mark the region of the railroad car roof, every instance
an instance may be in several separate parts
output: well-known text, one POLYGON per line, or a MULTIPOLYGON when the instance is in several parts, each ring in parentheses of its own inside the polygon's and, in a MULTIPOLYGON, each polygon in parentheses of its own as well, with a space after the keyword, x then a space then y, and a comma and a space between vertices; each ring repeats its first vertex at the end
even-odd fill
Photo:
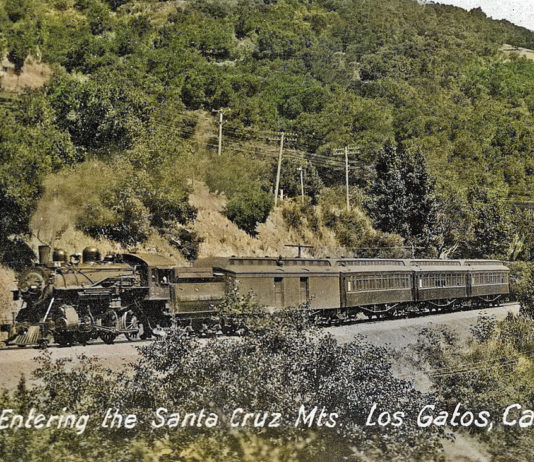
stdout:
POLYGON ((197 268, 191 267, 175 267, 175 274, 178 278, 185 279, 208 278, 214 277, 214 272, 212 267, 195 267, 197 268))
POLYGON ((199 260, 195 262, 194 267, 206 267, 211 266, 220 268, 227 272, 240 273, 273 273, 324 272, 328 273, 335 272, 352 273, 365 272, 396 271, 400 272, 407 271, 423 271, 462 272, 480 270, 488 271, 507 270, 503 263, 497 260, 456 260, 434 259, 384 259, 362 258, 340 258, 336 259, 324 258, 298 258, 276 257, 213 257, 199 260))
POLYGON ((133 261, 137 263, 141 263, 151 267, 166 268, 174 268, 176 265, 172 260, 160 254, 144 253, 138 252, 140 253, 124 254, 123 257, 125 261, 133 261))
POLYGON ((469 269, 470 272, 485 271, 504 271, 509 272, 509 268, 503 264, 487 264, 489 265, 464 266, 469 269))
POLYGON ((415 271, 413 267, 406 266, 384 265, 366 265, 362 266, 338 266, 336 270, 344 274, 351 273, 373 273, 394 272, 399 273, 406 272, 410 272, 415 271))
POLYGON ((247 274, 254 275, 274 276, 275 277, 281 275, 300 275, 305 276, 311 274, 321 274, 336 275, 340 272, 338 268, 327 266, 308 266, 286 265, 232 265, 217 267, 215 267, 215 270, 233 274, 238 274, 243 275, 247 274))
POLYGON ((406 261, 399 259, 384 259, 362 258, 343 258, 335 260, 335 264, 339 266, 348 267, 382 266, 406 266, 406 261))

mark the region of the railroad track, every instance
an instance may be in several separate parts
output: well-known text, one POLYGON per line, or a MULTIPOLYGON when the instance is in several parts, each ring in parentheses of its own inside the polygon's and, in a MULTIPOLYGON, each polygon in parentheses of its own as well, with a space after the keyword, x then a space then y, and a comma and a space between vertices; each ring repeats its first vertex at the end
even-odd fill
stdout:
MULTIPOLYGON (((492 309, 500 308, 504 309, 509 308, 517 308, 518 302, 506 302, 497 306, 487 307, 466 307, 455 310, 445 310, 413 312, 393 317, 372 318, 364 317, 361 319, 353 319, 349 322, 331 323, 327 325, 320 325, 320 327, 327 328, 332 327, 365 325, 370 324, 379 324, 384 328, 390 323, 404 319, 422 318, 426 317, 430 318, 435 316, 440 317, 457 313, 473 311, 482 311, 491 313, 492 309)), ((131 339, 121 338, 117 339, 113 344, 109 345, 112 349, 114 345, 132 344, 133 345, 147 343, 165 337, 164 333, 161 335, 157 335, 150 339, 132 338, 131 339)), ((54 343, 48 344, 47 348, 58 349, 68 349, 74 347, 89 347, 97 345, 106 345, 101 339, 89 340, 85 345, 79 344, 64 346, 54 343)), ((41 348, 37 346, 13 345, 7 345, 5 346, 0 346, 0 351, 21 350, 25 348, 36 350, 41 348)), ((194 333, 187 333, 198 338, 206 337, 229 337, 214 333, 210 335, 198 335, 194 333)))

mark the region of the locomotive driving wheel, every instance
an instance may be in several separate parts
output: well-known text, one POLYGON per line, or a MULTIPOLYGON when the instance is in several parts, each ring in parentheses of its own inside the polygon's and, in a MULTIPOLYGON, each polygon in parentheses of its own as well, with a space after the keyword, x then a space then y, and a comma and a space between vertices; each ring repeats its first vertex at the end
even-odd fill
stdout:
POLYGON ((117 336, 116 330, 118 321, 117 313, 113 310, 108 310, 101 319, 101 325, 104 329, 100 331, 100 338, 107 344, 113 344, 115 339, 117 336))
POLYGON ((132 310, 128 310, 123 314, 121 318, 121 322, 122 326, 125 331, 125 337, 130 341, 136 338, 139 332, 139 320, 135 314, 132 310))

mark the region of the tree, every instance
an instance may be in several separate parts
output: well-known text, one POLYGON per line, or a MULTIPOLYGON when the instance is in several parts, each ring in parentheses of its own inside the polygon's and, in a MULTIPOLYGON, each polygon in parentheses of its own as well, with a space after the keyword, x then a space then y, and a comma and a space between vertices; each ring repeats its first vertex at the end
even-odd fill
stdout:
MULTIPOLYGON (((76 161, 76 152, 68 136, 60 131, 52 124, 53 112, 45 100, 36 95, 31 98, 21 98, 10 112, 4 114, 3 122, 0 126, 0 209, 2 213, 0 219, 0 250, 4 256, 10 254, 12 249, 20 247, 16 236, 28 235, 30 231, 29 221, 42 192, 42 179, 49 173, 76 161)), ((9 258, 8 264, 17 263, 17 259, 9 258)), ((20 248, 21 255, 29 253, 24 248, 20 248)))
POLYGON ((470 244, 472 255, 479 258, 508 258, 508 253, 513 236, 509 212, 508 208, 502 198, 492 193, 485 187, 473 187, 470 191, 468 195, 471 205, 471 211, 473 215, 473 239, 470 244))
POLYGON ((408 244, 414 245, 424 254, 434 254, 440 237, 438 229, 438 204, 434 190, 434 184, 427 171, 425 159, 420 151, 410 152, 404 152, 391 145, 386 145, 378 157, 376 164, 376 178, 371 190, 371 198, 368 204, 369 210, 376 226, 384 232, 398 234, 404 238, 408 244))

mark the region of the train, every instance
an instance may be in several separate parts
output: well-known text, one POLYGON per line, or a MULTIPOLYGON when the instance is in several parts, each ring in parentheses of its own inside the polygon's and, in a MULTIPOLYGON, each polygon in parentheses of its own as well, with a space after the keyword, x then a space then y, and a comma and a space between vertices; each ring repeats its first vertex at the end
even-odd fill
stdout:
POLYGON ((232 333, 240 324, 221 317, 220 309, 231 292, 249 296, 256 304, 271 312, 287 309, 305 310, 319 325, 341 324, 363 318, 389 318, 419 313, 499 305, 510 296, 509 271, 503 262, 496 260, 393 259, 357 258, 220 257, 199 259, 190 266, 178 266, 164 255, 136 252, 102 256, 97 248, 85 248, 81 254, 66 255, 64 251, 45 245, 39 247, 39 262, 21 274, 13 298, 22 301, 22 306, 13 323, 0 326, 8 333, 7 343, 21 346, 30 345, 47 346, 51 341, 66 346, 99 338, 106 343, 113 343, 120 334, 129 339, 163 335, 166 328, 179 327, 205 336, 217 332, 232 333))

